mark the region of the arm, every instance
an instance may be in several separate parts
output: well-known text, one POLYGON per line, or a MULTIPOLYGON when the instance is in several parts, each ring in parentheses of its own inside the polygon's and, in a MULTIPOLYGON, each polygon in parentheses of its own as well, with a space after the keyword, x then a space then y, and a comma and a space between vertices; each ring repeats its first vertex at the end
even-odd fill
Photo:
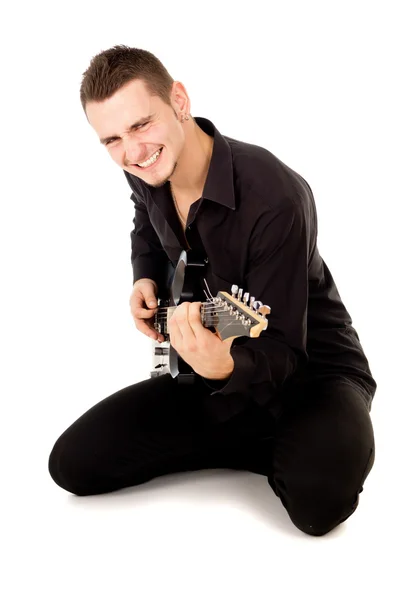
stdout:
POLYGON ((133 219, 133 229, 130 234, 131 242, 131 260, 133 272, 133 284, 140 279, 150 279, 156 283, 158 296, 162 298, 167 296, 167 287, 168 269, 170 261, 150 221, 142 192, 136 183, 124 172, 130 186, 133 191, 130 197, 134 204, 135 210, 135 215, 133 219))
POLYGON ((257 338, 242 337, 234 339, 230 352, 234 362, 234 368, 230 376, 224 380, 215 381, 203 378, 204 382, 214 390, 210 396, 218 395, 213 400, 212 410, 218 420, 225 420, 239 412, 253 400, 260 405, 266 405, 281 386, 308 357, 306 350, 308 289, 308 260, 310 245, 310 214, 303 200, 284 198, 277 210, 263 212, 255 224, 249 242, 246 282, 246 291, 271 307, 268 328, 257 338))

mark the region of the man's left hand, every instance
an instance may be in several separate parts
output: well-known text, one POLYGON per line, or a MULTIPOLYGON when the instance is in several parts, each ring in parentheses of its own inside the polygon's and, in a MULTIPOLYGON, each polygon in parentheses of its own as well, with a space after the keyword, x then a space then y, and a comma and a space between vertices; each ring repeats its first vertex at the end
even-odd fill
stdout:
POLYGON ((170 343, 183 360, 199 375, 205 378, 220 380, 228 378, 234 369, 234 362, 230 350, 233 338, 227 339, 223 341, 202 324, 200 310, 202 302, 184 302, 175 308, 173 315, 168 320, 168 330, 170 337, 170 343))

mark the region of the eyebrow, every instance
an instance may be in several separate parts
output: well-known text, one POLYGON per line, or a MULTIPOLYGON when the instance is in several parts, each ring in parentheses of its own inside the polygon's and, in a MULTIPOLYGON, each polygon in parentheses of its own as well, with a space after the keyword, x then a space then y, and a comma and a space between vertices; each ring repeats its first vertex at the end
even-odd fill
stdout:
MULTIPOLYGON (((129 130, 131 131, 136 129, 139 125, 143 124, 148 121, 153 119, 152 118, 156 115, 152 114, 145 117, 143 117, 136 122, 130 126, 129 130)), ((112 136, 107 137, 103 138, 100 138, 100 142, 101 144, 105 144, 109 141, 116 139, 120 139, 120 136, 114 135, 112 136)))

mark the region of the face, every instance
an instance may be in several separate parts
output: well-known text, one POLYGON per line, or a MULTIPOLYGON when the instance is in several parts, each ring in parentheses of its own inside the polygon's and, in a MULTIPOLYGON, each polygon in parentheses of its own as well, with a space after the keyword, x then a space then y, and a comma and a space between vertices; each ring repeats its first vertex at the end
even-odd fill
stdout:
POLYGON ((158 97, 150 96, 142 80, 135 80, 128 83, 114 94, 111 98, 101 102, 91 102, 86 105, 87 118, 113 160, 126 171, 140 178, 153 187, 159 187, 165 184, 174 172, 179 157, 184 147, 185 137, 183 129, 174 111, 179 112, 182 108, 189 113, 189 107, 181 82, 174 82, 171 97, 173 107, 168 106, 158 97), (141 168, 137 163, 143 163, 160 150, 160 155, 152 157, 153 164, 141 168))

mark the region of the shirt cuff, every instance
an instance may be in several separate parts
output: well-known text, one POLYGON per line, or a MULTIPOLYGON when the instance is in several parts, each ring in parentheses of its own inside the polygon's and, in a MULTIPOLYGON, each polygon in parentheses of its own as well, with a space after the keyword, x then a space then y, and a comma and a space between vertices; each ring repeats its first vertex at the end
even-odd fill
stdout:
POLYGON ((247 393, 256 366, 252 350, 241 346, 231 346, 230 353, 234 361, 234 368, 231 374, 227 379, 219 380, 209 379, 202 377, 202 379, 207 386, 214 390, 210 395, 218 394, 228 395, 234 393, 247 393))
POLYGON ((254 358, 250 349, 237 346, 231 346, 230 352, 234 362, 234 370, 228 378, 221 380, 209 379, 202 377, 202 380, 206 386, 213 390, 208 397, 203 398, 208 413, 214 422, 225 422, 238 414, 250 409, 256 404, 253 398, 249 393, 249 384, 255 368, 254 358), (211 398, 218 394, 219 397, 211 398))
POLYGON ((145 257, 139 257, 132 263, 133 275, 133 283, 140 279, 145 278, 149 278, 157 282, 162 279, 161 273, 155 262, 145 257))
POLYGON ((133 285, 138 280, 142 278, 149 278, 156 282, 157 286, 157 297, 163 299, 168 299, 169 295, 169 279, 171 271, 170 270, 170 261, 166 264, 158 259, 158 264, 154 261, 145 257, 139 257, 132 263, 133 275, 133 285))

